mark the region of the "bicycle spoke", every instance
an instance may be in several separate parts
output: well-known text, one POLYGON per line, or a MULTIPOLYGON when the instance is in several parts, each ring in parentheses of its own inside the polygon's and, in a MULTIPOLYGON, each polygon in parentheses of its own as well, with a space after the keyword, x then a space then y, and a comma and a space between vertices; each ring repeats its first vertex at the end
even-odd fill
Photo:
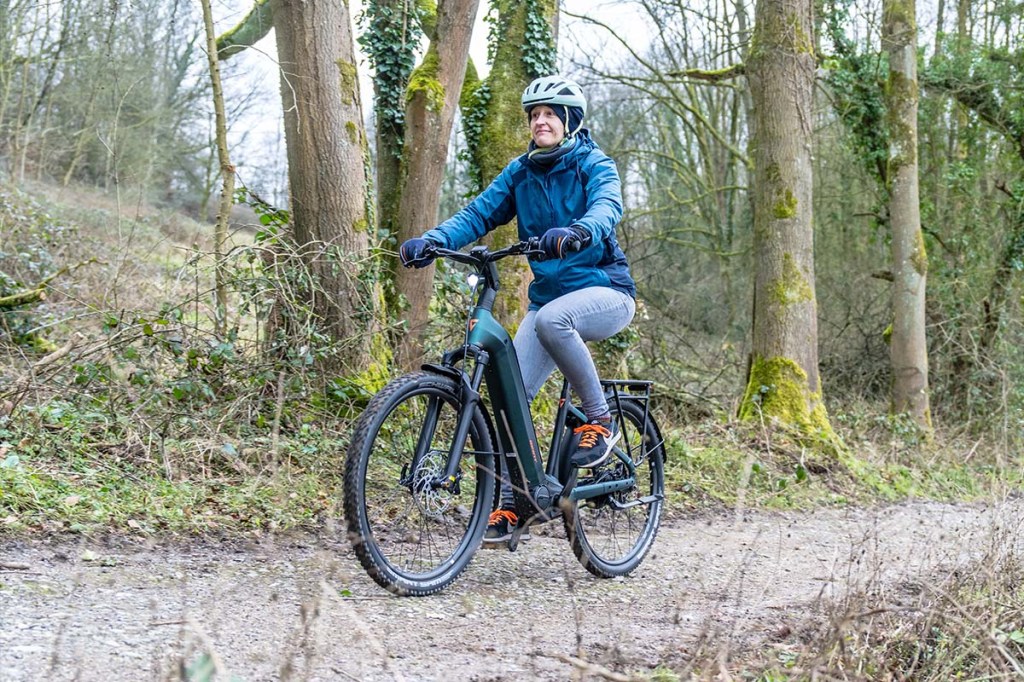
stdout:
POLYGON ((460 450, 469 452, 470 463, 459 467, 456 486, 450 483, 445 474, 453 436, 457 431, 460 410, 454 381, 447 386, 435 376, 419 373, 397 379, 368 407, 363 419, 372 423, 371 431, 357 429, 346 467, 346 508, 357 556, 378 583, 400 593, 426 594, 441 588, 463 571, 485 527, 493 488, 491 443, 478 415, 471 423, 470 433, 460 450))
POLYGON ((642 410, 635 408, 624 409, 625 420, 619 424, 622 434, 621 451, 632 455, 636 470, 631 474, 626 465, 617 461, 595 471, 578 485, 625 478, 632 475, 635 481, 632 488, 579 502, 576 507, 571 538, 576 555, 592 573, 605 577, 626 574, 638 565, 653 541, 660 516, 663 481, 661 450, 650 450, 651 438, 642 432, 644 425, 642 410))

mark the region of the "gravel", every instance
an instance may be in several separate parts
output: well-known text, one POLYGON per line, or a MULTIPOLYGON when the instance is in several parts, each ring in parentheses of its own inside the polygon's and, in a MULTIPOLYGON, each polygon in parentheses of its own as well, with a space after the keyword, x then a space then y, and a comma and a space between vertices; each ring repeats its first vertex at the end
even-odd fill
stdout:
POLYGON ((555 528, 522 544, 518 552, 481 551, 461 578, 440 595, 424 598, 396 598, 375 585, 360 567, 340 534, 263 537, 253 541, 59 537, 0 539, 0 681, 209 679, 200 668, 219 672, 217 680, 565 680, 575 675, 599 680, 596 666, 624 673, 650 670, 661 663, 679 662, 707 643, 737 657, 784 638, 825 613, 834 600, 861 589, 887 599, 979 558, 996 544, 1006 551, 1024 550, 1020 529, 1024 500, 1012 499, 979 504, 908 503, 880 508, 696 517, 666 522, 645 563, 630 577, 602 581, 587 574, 555 528))

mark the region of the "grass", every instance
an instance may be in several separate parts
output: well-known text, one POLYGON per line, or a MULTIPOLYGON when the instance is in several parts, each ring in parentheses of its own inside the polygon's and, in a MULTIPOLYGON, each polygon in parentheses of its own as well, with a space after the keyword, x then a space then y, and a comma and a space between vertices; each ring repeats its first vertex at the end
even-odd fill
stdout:
MULTIPOLYGON (((19 344, 3 336, 4 383, 24 390, 0 396, 0 535, 27 536, 38 533, 239 534, 321 528, 339 518, 341 470, 351 420, 368 398, 359 382, 332 383, 316 370, 316 352, 329 352, 314 335, 289 340, 292 354, 267 363, 258 333, 265 320, 238 307, 239 330, 233 339, 215 339, 210 332, 208 229, 179 217, 103 201, 86 192, 73 198, 79 210, 64 209, 61 200, 33 197, 0 188, 0 227, 6 242, 25 248, 0 255, 2 271, 26 285, 46 274, 51 251, 69 263, 90 262, 60 281, 44 305, 19 313, 18 324, 30 334, 19 344), (71 353, 44 368, 35 365, 76 333, 85 337, 71 353)), ((908 424, 885 417, 886 405, 857 405, 834 411, 833 424, 847 446, 830 459, 815 455, 774 425, 748 425, 710 416, 687 424, 663 424, 668 455, 666 478, 668 515, 745 509, 796 510, 918 499, 968 501, 998 496, 1024 487, 1021 443, 941 432, 932 445, 908 424)), ((731 679, 764 682, 817 679, 896 680, 1011 679, 1020 672, 1024 642, 1024 571, 1012 555, 996 553, 972 569, 940 576, 909 605, 886 602, 868 589, 823 606, 828 615, 741 660, 722 659, 713 641, 684 663, 669 661, 636 677, 653 681, 731 679)), ((276 285, 255 262, 237 262, 238 283, 260 296, 276 285)), ((550 389, 538 405, 539 420, 550 422, 555 401, 550 389)))
MULTIPOLYGON (((369 396, 357 381, 333 382, 318 372, 316 359, 332 352, 329 341, 303 330, 310 320, 296 318, 293 325, 305 334, 286 339, 284 356, 267 358, 259 300, 292 293, 287 262, 275 272, 263 271, 257 258, 232 260, 237 309, 230 311, 239 328, 226 339, 211 334, 209 227, 151 209, 136 199, 118 202, 92 193, 35 188, 34 195, 0 187, 0 226, 6 243, 19 246, 0 255, 5 273, 27 284, 66 261, 87 263, 60 281, 44 305, 18 313, 29 343, 1 345, 7 356, 5 380, 24 389, 0 409, 0 532, 14 533, 50 528, 75 531, 106 529, 148 532, 227 532, 314 527, 336 513, 341 468, 349 424, 369 396), (40 370, 31 365, 78 334, 82 338, 69 354, 40 370)), ((832 459, 816 456, 773 425, 753 426, 710 417, 685 425, 665 424, 669 513, 746 508, 793 509, 911 499, 972 500, 1023 485, 1017 443, 997 445, 944 433, 930 446, 912 426, 883 417, 884 406, 860 406, 832 418, 847 447, 832 459)), ((550 387, 537 404, 539 422, 550 421, 556 396, 550 387)))
POLYGON ((763 682, 820 679, 944 682, 955 680, 1018 680, 1024 677, 1024 573, 1019 557, 1012 549, 1016 539, 995 531, 992 552, 974 564, 934 575, 934 583, 915 585, 918 595, 898 601, 886 600, 870 589, 853 593, 829 607, 828 617, 805 631, 797 641, 788 641, 759 653, 760 660, 736 665, 745 678, 763 682))
POLYGON ((234 533, 296 528, 313 528, 337 513, 340 479, 333 471, 339 467, 334 455, 320 456, 319 452, 336 453, 343 446, 327 434, 320 434, 322 446, 313 457, 307 454, 308 445, 288 442, 276 467, 239 473, 232 471, 225 452, 171 443, 162 457, 141 448, 137 450, 103 442, 102 436, 117 436, 107 433, 71 434, 65 429, 58 433, 45 431, 33 438, 26 435, 21 421, 16 420, 0 433, 0 533, 16 533, 37 530, 61 532, 90 532, 112 530, 139 533, 234 533), (170 475, 164 463, 173 462, 170 475))
POLYGON ((940 432, 930 444, 918 432, 884 416, 868 420, 841 415, 833 421, 846 446, 828 458, 808 450, 779 427, 709 419, 669 431, 668 442, 667 484, 672 508, 689 511, 744 506, 771 509, 806 509, 824 505, 871 504, 917 499, 969 502, 1024 489, 1024 456, 1020 450, 980 437, 969 438, 940 432))

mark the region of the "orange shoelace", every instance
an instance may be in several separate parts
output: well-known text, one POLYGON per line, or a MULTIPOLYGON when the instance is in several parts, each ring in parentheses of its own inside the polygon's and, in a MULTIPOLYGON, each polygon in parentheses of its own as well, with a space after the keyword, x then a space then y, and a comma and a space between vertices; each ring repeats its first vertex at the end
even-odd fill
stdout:
POLYGON ((503 509, 498 509, 491 513, 488 522, 489 525, 494 525, 503 520, 507 521, 512 526, 516 525, 518 520, 517 514, 511 511, 503 509))
POLYGON ((611 432, 608 428, 595 424, 587 423, 573 430, 575 434, 582 434, 579 444, 580 448, 592 448, 596 445, 598 436, 602 436, 607 439, 611 437, 611 432))

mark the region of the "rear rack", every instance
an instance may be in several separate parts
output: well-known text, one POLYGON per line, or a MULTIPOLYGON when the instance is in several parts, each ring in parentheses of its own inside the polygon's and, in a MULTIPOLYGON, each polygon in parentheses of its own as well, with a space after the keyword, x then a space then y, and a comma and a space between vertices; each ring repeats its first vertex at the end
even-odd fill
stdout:
MULTIPOLYGON (((624 425, 625 419, 622 410, 622 402, 627 401, 643 404, 643 418, 641 434, 646 434, 649 421, 649 407, 652 387, 654 382, 643 380, 609 379, 599 381, 610 400, 610 407, 620 426, 624 425)), ((632 446, 627 442, 627 453, 634 462, 638 463, 642 460, 646 450, 645 443, 641 440, 641 454, 638 458, 632 451, 632 446)))

